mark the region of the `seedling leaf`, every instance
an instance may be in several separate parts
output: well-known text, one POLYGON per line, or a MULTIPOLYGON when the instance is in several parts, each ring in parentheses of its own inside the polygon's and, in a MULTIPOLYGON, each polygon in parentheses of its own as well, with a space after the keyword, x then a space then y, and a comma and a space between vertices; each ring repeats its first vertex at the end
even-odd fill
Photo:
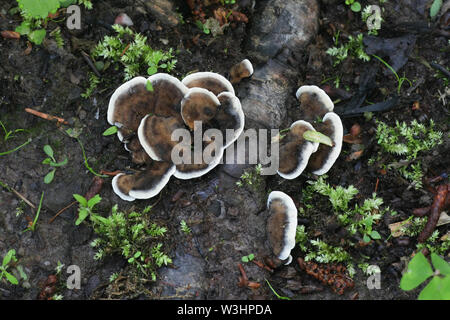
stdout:
POLYGON ((430 17, 433 18, 437 15, 442 6, 443 2, 442 0, 435 0, 431 6, 430 9, 430 17))
POLYGON ((43 19, 47 18, 49 13, 55 13, 57 9, 58 9, 60 5, 59 0, 48 0, 44 1, 28 0, 20 0, 18 1, 20 9, 24 11, 27 14, 31 16, 36 19, 40 18, 43 19))
POLYGON ((415 288, 422 283, 431 276, 433 275, 433 271, 428 261, 423 254, 419 251, 408 264, 407 270, 404 274, 401 280, 400 285, 400 289, 407 291, 411 290, 415 288))
POLYGON ((450 294, 448 290, 449 286, 449 281, 450 277, 443 279, 437 276, 434 276, 425 288, 421 292, 419 295, 418 300, 443 300, 449 299, 450 294))
POLYGON ((333 143, 331 139, 327 136, 319 132, 311 130, 308 130, 304 132, 303 137, 306 140, 314 142, 321 143, 327 145, 331 147, 333 146, 333 143))
POLYGON ((87 206, 91 209, 97 204, 101 201, 102 198, 97 194, 95 196, 90 199, 87 203, 87 206))
POLYGON ((5 255, 3 259, 2 266, 5 267, 12 259, 15 254, 15 250, 14 249, 10 249, 12 250, 9 250, 7 254, 5 255))
POLYGON ((88 202, 85 197, 82 196, 78 194, 73 194, 73 197, 79 202, 81 206, 86 207, 88 207, 88 202))
POLYGON ((6 276, 7 280, 12 284, 17 285, 18 283, 18 281, 16 277, 15 277, 11 274, 6 271, 3 271, 5 276, 6 276))
POLYGON ((118 129, 116 126, 112 126, 110 127, 103 132, 103 136, 107 136, 112 135, 116 133, 117 133, 118 129))
POLYGON ((381 239, 381 235, 376 231, 375 230, 371 232, 371 238, 374 239, 381 239))
POLYGON ((44 183, 47 184, 51 183, 53 181, 56 169, 54 169, 48 173, 44 178, 44 183))
POLYGON ((68 162, 67 156, 63 161, 59 162, 60 163, 52 162, 51 161, 50 166, 54 167, 58 167, 66 165, 68 162))
POLYGON ((54 153, 52 147, 49 145, 45 145, 43 149, 44 151, 47 155, 48 156, 54 161, 56 162, 54 157, 54 153))
POLYGON ((431 254, 431 259, 433 267, 437 270, 439 270, 440 274, 442 274, 446 276, 450 276, 450 264, 446 262, 446 261, 436 254, 434 253, 431 254))
POLYGON ((40 45, 43 41, 46 35, 46 30, 44 29, 36 29, 38 30, 33 30, 28 36, 29 40, 37 45, 40 45))
POLYGON ((77 221, 76 219, 75 225, 77 225, 77 226, 83 222, 88 216, 89 215, 89 211, 86 209, 80 209, 79 211, 79 215, 77 221))

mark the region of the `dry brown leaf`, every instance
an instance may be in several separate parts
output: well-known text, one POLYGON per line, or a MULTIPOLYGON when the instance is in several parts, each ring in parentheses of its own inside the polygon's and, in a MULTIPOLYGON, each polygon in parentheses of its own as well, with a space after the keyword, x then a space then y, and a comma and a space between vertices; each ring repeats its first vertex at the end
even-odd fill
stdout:
POLYGON ((1 36, 6 39, 20 39, 20 34, 18 32, 12 31, 1 31, 1 36))

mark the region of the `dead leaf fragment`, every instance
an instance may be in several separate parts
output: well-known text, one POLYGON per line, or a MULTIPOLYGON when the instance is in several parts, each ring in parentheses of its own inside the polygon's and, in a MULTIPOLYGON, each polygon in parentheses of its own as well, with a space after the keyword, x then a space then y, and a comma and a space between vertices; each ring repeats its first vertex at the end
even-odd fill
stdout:
POLYGON ((18 32, 12 31, 1 31, 1 36, 6 39, 20 39, 20 34, 18 32))

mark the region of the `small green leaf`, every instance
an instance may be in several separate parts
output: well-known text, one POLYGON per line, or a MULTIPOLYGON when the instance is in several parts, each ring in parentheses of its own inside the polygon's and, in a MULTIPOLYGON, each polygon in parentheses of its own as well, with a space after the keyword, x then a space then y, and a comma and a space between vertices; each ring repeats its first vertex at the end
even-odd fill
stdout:
POLYGON ((9 250, 7 254, 5 255, 3 259, 2 266, 4 267, 9 264, 9 263, 15 255, 16 251, 14 249, 10 249, 12 250, 9 250))
POLYGON ((434 0, 434 1, 430 8, 430 17, 433 18, 438 14, 442 6, 443 2, 442 0, 434 0))
POLYGON ((20 9, 32 17, 36 19, 46 19, 49 13, 55 13, 58 8, 59 8, 60 4, 60 0, 48 0, 44 1, 28 0, 20 0, 19 5, 20 9))
POLYGON ((117 133, 118 129, 116 126, 112 126, 110 127, 103 132, 103 136, 107 136, 112 135, 116 133, 117 133))
POLYGON ((45 145, 43 148, 44 151, 47 155, 48 156, 55 161, 54 154, 52 147, 49 145, 45 145))
POLYGON ((88 202, 85 197, 82 196, 78 194, 73 194, 73 197, 79 202, 81 206, 86 207, 88 207, 88 202))
POLYGON ((361 10, 361 6, 359 2, 354 2, 351 6, 351 10, 354 12, 360 12, 361 10))
POLYGON ((381 235, 376 231, 374 229, 371 233, 371 238, 374 239, 381 239, 381 235))
POLYGON ((249 261, 252 261, 254 258, 255 257, 254 254, 249 254, 248 257, 249 261))
POLYGON ((367 243, 371 241, 370 237, 366 234, 364 234, 363 239, 364 242, 367 243))
POLYGON ((60 167, 66 165, 68 162, 67 156, 63 161, 59 162, 60 163, 52 162, 51 161, 50 166, 55 167, 60 167))
POLYGON ((97 194, 96 195, 89 200, 88 199, 87 206, 88 207, 91 209, 103 199, 97 194))
POLYGON ((248 256, 244 256, 241 258, 242 262, 246 263, 249 262, 248 256))
POLYGON ((450 274, 450 264, 446 262, 446 261, 436 254, 432 252, 431 257, 432 264, 435 270, 439 270, 440 274, 442 274, 446 276, 449 276, 450 274))
POLYGON ((46 30, 44 29, 36 29, 38 30, 33 30, 28 36, 29 40, 35 44, 38 45, 40 45, 43 41, 46 35, 46 30))
POLYGON ((18 283, 18 281, 16 277, 15 277, 11 274, 6 271, 3 271, 5 276, 6 276, 7 280, 12 284, 17 285, 18 283))
POLYGON ((23 21, 19 26, 15 28, 15 31, 21 34, 22 35, 28 35, 31 31, 30 23, 26 21, 23 21))
POLYGON ((418 286, 431 276, 433 275, 433 271, 428 261, 423 254, 419 251, 408 264, 407 271, 404 273, 400 283, 400 289, 407 291, 412 290, 418 286))
POLYGON ((44 183, 47 184, 51 183, 53 181, 56 169, 54 169, 48 173, 44 178, 44 183))
POLYGON ((43 164, 50 165, 50 164, 52 161, 52 159, 48 158, 47 158, 43 160, 42 163, 43 164))
MULTIPOLYGON (((150 65, 148 69, 147 70, 148 75, 152 75, 156 73, 157 71, 157 66, 153 65, 150 65)), ((147 86, 148 84, 151 81, 147 81, 147 86)), ((152 91, 154 90, 150 90, 148 91, 152 91)))
POLYGON ((77 221, 76 219, 75 225, 77 225, 77 226, 83 222, 88 216, 89 215, 89 211, 85 209, 80 209, 79 211, 79 215, 77 221))
POLYGON ((26 281, 28 278, 27 274, 24 272, 23 267, 19 265, 16 269, 18 270, 20 275, 22 279, 26 281))
POLYGON ((331 147, 333 146, 333 143, 331 139, 327 136, 319 132, 311 130, 308 130, 304 132, 303 137, 306 140, 313 142, 321 143, 327 145, 331 147))
POLYGON ((449 292, 448 293, 449 286, 448 279, 450 279, 449 276, 447 280, 441 278, 437 276, 434 276, 428 284, 421 292, 419 295, 418 300, 446 300, 445 297, 446 296, 448 300, 449 292))

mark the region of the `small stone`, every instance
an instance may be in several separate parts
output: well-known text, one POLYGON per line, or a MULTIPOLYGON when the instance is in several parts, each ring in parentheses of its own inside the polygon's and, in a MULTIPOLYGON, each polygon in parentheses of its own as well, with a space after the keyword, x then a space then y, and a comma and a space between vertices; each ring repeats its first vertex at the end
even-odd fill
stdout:
POLYGON ((134 25, 132 19, 125 13, 120 13, 115 19, 114 24, 118 24, 124 26, 132 26, 134 25))

